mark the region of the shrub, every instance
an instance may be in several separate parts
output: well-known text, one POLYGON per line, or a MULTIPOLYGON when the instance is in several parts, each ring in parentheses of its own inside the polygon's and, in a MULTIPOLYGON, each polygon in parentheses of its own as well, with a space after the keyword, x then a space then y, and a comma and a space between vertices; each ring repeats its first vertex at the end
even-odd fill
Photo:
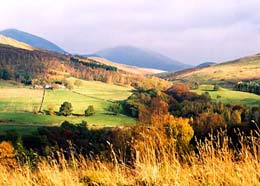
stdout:
POLYGON ((75 80, 74 85, 78 87, 80 87, 82 85, 82 81, 80 80, 75 80))
POLYGON ((64 84, 66 87, 67 88, 70 90, 71 90, 75 87, 73 87, 73 83, 71 81, 65 80, 64 79, 64 84))
POLYGON ((17 166, 17 162, 16 162, 14 149, 13 146, 8 142, 4 141, 0 143, 0 165, 5 166, 11 168, 15 168, 17 166))
POLYGON ((60 107, 59 112, 61 115, 68 116, 72 114, 72 104, 68 102, 64 102, 60 107))
POLYGON ((85 116, 90 116, 94 115, 95 112, 94 107, 95 106, 92 105, 88 106, 88 107, 85 111, 85 116))
POLYGON ((214 85, 213 90, 215 91, 219 91, 220 90, 220 86, 218 85, 214 85))
POLYGON ((49 104, 47 107, 47 114, 50 115, 55 115, 55 105, 53 104, 49 104))
POLYGON ((118 103, 114 103, 112 104, 108 107, 108 111, 115 115, 118 115, 120 113, 121 109, 121 105, 118 103))

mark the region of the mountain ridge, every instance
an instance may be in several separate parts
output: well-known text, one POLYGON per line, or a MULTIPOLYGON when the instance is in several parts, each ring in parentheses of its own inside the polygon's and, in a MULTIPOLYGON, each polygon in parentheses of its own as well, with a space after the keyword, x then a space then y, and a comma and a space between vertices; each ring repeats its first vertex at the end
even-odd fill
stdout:
POLYGON ((67 52, 52 42, 42 37, 26 32, 16 29, 10 28, 12 29, 7 29, 0 31, 0 34, 18 41, 21 42, 25 43, 33 47, 37 48, 51 51, 61 53, 65 53, 67 52))

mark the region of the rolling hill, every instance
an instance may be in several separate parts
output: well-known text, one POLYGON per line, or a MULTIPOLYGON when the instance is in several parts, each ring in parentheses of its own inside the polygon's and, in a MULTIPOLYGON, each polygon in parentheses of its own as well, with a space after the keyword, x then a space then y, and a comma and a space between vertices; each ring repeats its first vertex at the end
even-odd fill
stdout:
POLYGON ((35 35, 28 33, 15 29, 5 29, 7 30, 0 31, 0 34, 5 36, 16 40, 27 44, 33 47, 38 48, 55 52, 62 53, 66 53, 64 50, 55 44, 45 39, 35 35))
POLYGON ((115 62, 138 67, 157 69, 167 71, 174 71, 184 69, 189 67, 191 66, 182 63, 160 54, 152 51, 141 49, 135 47, 129 46, 117 46, 119 47, 110 48, 98 51, 96 54, 97 55, 107 59, 115 62))
POLYGON ((25 43, 21 42, 18 41, 8 37, 4 36, 0 34, 0 44, 5 45, 12 46, 14 47, 23 49, 32 51, 33 50, 35 49, 31 46, 25 43))
POLYGON ((166 76, 164 73, 164 78, 171 80, 177 80, 193 82, 196 81, 202 83, 236 83, 240 81, 242 81, 260 79, 260 54, 256 54, 231 61, 218 64, 215 65, 202 68, 195 68, 181 71, 173 73, 168 73, 166 76))

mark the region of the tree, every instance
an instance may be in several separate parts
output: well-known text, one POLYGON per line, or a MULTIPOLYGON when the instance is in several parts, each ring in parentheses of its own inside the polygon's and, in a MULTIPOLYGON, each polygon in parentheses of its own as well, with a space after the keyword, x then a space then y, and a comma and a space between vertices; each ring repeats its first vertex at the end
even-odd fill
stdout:
POLYGON ((11 76, 9 72, 5 69, 0 69, 0 79, 6 80, 10 80, 11 78, 11 76))
POLYGON ((214 91, 219 91, 220 90, 220 86, 216 84, 215 84, 213 88, 214 91))
POLYGON ((68 102, 64 102, 60 107, 59 111, 61 115, 67 116, 71 115, 73 110, 72 109, 72 104, 68 102))
POLYGON ((75 87, 73 87, 73 83, 70 81, 66 79, 65 81, 64 79, 64 85, 70 90, 71 90, 75 87))
POLYGON ((50 115, 54 115, 55 113, 55 105, 53 104, 48 104, 47 109, 48 114, 50 115))
POLYGON ((42 85, 43 87, 43 92, 41 101, 40 106, 38 112, 41 113, 43 103, 45 98, 46 90, 46 85, 48 81, 46 80, 48 79, 42 78, 38 79, 36 79, 32 80, 32 84, 35 85, 42 85))
POLYGON ((120 113, 121 109, 121 105, 118 103, 114 103, 112 104, 108 107, 108 111, 112 112, 114 115, 118 115, 120 113))
POLYGON ((95 112, 94 107, 95 106, 92 105, 88 106, 88 107, 85 111, 85 116, 90 116, 94 115, 95 112))
POLYGON ((13 168, 17 166, 17 163, 15 157, 15 152, 13 146, 8 142, 4 141, 0 143, 0 162, 1 166, 5 166, 11 168, 13 168))
POLYGON ((75 80, 74 83, 75 86, 80 87, 82 85, 82 81, 80 80, 75 80))

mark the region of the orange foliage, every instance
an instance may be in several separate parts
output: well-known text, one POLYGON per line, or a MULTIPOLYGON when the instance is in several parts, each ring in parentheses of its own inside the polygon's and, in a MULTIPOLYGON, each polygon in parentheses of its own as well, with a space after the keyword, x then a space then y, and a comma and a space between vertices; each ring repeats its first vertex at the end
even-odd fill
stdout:
POLYGON ((16 162, 14 149, 13 146, 8 142, 4 141, 0 143, 0 165, 10 168, 15 168, 17 166, 17 162, 16 162))

